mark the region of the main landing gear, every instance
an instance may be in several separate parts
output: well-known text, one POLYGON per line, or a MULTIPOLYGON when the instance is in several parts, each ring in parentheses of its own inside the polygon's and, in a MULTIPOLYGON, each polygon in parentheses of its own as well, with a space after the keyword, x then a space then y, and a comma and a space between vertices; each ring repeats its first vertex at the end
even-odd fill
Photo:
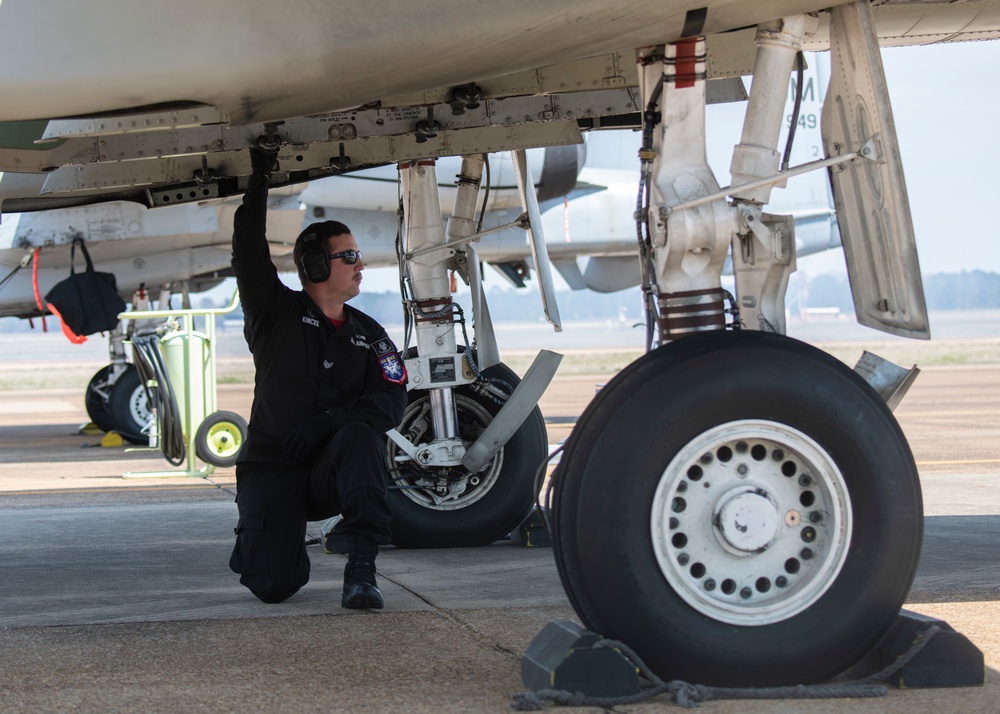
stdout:
POLYGON ((574 428, 553 481, 554 548, 560 575, 583 624, 602 635, 627 642, 658 674, 711 685, 759 686, 822 681, 848 668, 871 648, 897 615, 915 575, 922 536, 922 502, 916 468, 905 438, 885 404, 859 376, 829 355, 796 340, 773 334, 745 331, 706 333, 674 341, 630 365, 601 391, 574 428))
MULTIPOLYGON (((650 330, 658 332, 660 345, 607 383, 577 423, 553 478, 552 509, 556 562, 569 599, 586 627, 630 646, 659 677, 719 686, 781 686, 825 681, 851 667, 872 649, 897 619, 915 575, 922 541, 922 500, 916 467, 905 438, 888 408, 904 385, 900 381, 885 395, 875 379, 865 378, 821 351, 784 336, 784 293, 795 264, 793 221, 761 212, 773 185, 784 178, 778 168, 782 106, 796 50, 815 27, 816 17, 801 15, 759 25, 753 83, 740 144, 732 152, 733 186, 721 190, 705 158, 705 44, 697 37, 639 53, 644 112, 642 206, 637 219, 650 330), (736 298, 722 289, 721 274, 727 252, 732 255, 736 298)), ((901 168, 868 3, 858 2, 831 11, 831 79, 822 126, 827 158, 796 170, 829 167, 860 320, 896 334, 928 338, 901 168)))

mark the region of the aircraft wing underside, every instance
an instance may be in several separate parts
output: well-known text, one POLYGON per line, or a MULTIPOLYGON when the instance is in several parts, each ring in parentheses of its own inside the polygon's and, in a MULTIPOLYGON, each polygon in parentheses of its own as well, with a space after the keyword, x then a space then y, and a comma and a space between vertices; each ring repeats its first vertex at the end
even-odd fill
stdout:
MULTIPOLYGON (((261 22, 254 22, 256 3, 171 3, 152 21, 143 5, 116 6, 109 14, 57 3, 61 21, 42 46, 17 28, 36 27, 52 3, 6 1, 0 7, 0 131, 0 213, 11 214, 125 201, 147 208, 211 205, 243 193, 250 170, 248 149, 265 139, 265 121, 281 140, 273 186, 291 196, 303 182, 411 160, 580 144, 585 130, 640 126, 643 108, 634 49, 696 33, 705 34, 706 102, 745 100, 741 77, 754 73, 756 23, 776 16, 817 11, 818 27, 802 47, 817 50, 830 46, 830 13, 811 0, 770 0, 764 3, 714 2, 699 16, 671 2, 577 3, 518 3, 478 9, 476 20, 455 16, 444 24, 408 3, 393 3, 392 22, 376 28, 375 21, 316 13, 311 3, 289 2, 275 19, 260 5, 261 22), (196 34, 213 29, 199 53, 177 53, 172 28, 182 20, 196 34), (142 52, 132 45, 141 36, 142 52)), ((1000 0, 972 2, 884 2, 873 7, 878 38, 886 46, 1000 37, 1000 0)), ((553 262, 572 284, 613 287, 633 281, 636 267, 619 251, 621 235, 617 246, 553 246, 553 262), (581 280, 572 257, 599 255, 581 280)), ((880 295, 870 302, 881 315, 890 287, 902 302, 922 302, 917 286, 888 286, 859 269, 853 272, 858 291, 880 295)), ((523 245, 494 259, 509 266, 523 260, 523 245)), ((844 241, 856 264, 877 254, 844 241)), ((47 238, 47 245, 65 245, 74 237, 66 232, 47 238)), ((869 240, 865 231, 842 222, 858 242, 869 240)), ((927 331, 919 323, 900 332, 927 331)), ((874 309, 859 303, 859 315, 874 309)), ((568 184, 552 194, 566 195, 568 184)), ((372 228, 388 234, 389 225, 372 228)))
MULTIPOLYGON (((478 27, 491 27, 488 37, 505 37, 505 46, 494 46, 479 33, 430 20, 409 3, 396 3, 389 28, 358 27, 338 15, 302 18, 312 4, 292 2, 268 22, 219 22, 216 13, 253 17, 253 3, 215 3, 211 12, 182 1, 158 9, 158 24, 168 28, 172 13, 183 13, 184 26, 200 32, 210 25, 215 33, 202 52, 177 53, 173 33, 167 41, 139 4, 104 14, 72 4, 60 5, 61 27, 73 28, 41 46, 17 29, 50 4, 7 2, 0 6, 0 90, 5 98, 0 121, 0 171, 16 174, 0 183, 0 208, 5 214, 125 198, 153 207, 241 194, 249 167, 246 149, 256 143, 265 121, 281 121, 280 182, 292 183, 409 159, 580 143, 580 129, 639 124, 635 48, 683 34, 683 14, 671 2, 604 3, 572 3, 574 20, 562 6, 491 7, 478 27), (294 29, 297 37, 281 47, 282 62, 273 43, 294 29), (343 35, 355 36, 364 28, 364 49, 343 41, 343 35), (86 28, 100 22, 100 50, 86 28), (131 51, 136 36, 143 38, 142 52, 131 51), (393 61, 409 52, 420 62, 393 61), (476 47, 469 46, 465 34, 475 34, 476 47), (559 39, 571 25, 574 37, 559 39), (449 38, 435 39, 446 25, 449 38)), ((728 80, 753 72, 754 26, 760 19, 820 9, 822 2, 775 0, 765 3, 714 3, 697 29, 706 34, 710 102, 743 98, 728 80)), ((874 8, 881 41, 888 45, 994 38, 1000 35, 1000 1, 951 3, 881 3, 874 8)), ((820 13, 819 29, 804 49, 821 49, 828 45, 827 13, 820 13)))

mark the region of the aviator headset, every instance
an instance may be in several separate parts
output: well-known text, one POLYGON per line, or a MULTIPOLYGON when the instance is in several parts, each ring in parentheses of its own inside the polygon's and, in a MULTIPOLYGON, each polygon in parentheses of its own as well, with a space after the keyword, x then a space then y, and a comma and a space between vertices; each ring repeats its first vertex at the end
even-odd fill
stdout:
POLYGON ((346 251, 330 255, 327 248, 326 239, 331 236, 341 235, 350 233, 349 229, 343 224, 336 221, 328 221, 308 227, 308 232, 302 234, 297 241, 300 253, 300 261, 304 275, 310 282, 317 283, 325 282, 330 276, 330 258, 344 257, 346 263, 351 264, 362 258, 360 251, 346 251))

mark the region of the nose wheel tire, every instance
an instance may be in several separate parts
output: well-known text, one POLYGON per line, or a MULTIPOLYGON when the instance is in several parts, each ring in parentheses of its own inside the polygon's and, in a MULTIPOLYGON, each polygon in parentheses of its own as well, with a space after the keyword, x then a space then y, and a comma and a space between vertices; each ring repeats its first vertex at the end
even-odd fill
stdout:
MULTIPOLYGON (((392 527, 393 543, 400 547, 452 547, 485 545, 507 536, 529 513, 535 500, 535 472, 547 455, 547 434, 541 413, 536 406, 509 441, 482 471, 471 475, 462 467, 421 469, 408 462, 396 462, 400 451, 393 441, 388 444, 390 483, 389 498, 393 513, 392 527)), ((499 411, 520 380, 506 365, 500 364, 483 371, 483 380, 454 389, 459 436, 468 447, 475 441, 499 411)), ((427 391, 410 390, 408 406, 399 430, 418 446, 433 440, 427 391)))
POLYGON ((125 370, 111 388, 108 403, 108 409, 114 429, 120 433, 122 437, 134 444, 148 445, 149 441, 148 435, 142 432, 148 428, 153 416, 148 401, 147 393, 135 364, 129 364, 125 370))
POLYGON ((106 432, 115 429, 114 422, 109 412, 109 397, 111 385, 109 381, 112 365, 107 365, 94 374, 88 384, 85 394, 85 407, 91 421, 101 430, 106 432))
POLYGON ((634 362, 603 389, 578 421, 554 476, 553 509, 556 563, 571 602, 586 627, 632 646, 660 677, 720 686, 776 686, 823 681, 851 667, 884 634, 900 610, 915 576, 922 536, 922 502, 915 464, 899 425, 874 391, 848 367, 817 349, 783 336, 748 331, 704 334, 675 341, 634 362))
POLYGON ((207 464, 219 467, 229 467, 235 464, 247 434, 247 425, 243 417, 235 413, 226 411, 218 411, 208 416, 199 426, 195 436, 195 448, 197 457, 207 464))

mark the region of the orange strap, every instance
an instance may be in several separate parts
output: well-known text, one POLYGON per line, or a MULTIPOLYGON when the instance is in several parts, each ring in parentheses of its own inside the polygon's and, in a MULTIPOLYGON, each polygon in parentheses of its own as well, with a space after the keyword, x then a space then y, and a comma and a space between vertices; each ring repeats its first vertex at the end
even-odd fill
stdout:
MULTIPOLYGON (((39 310, 43 312, 47 309, 59 320, 64 335, 74 344, 81 344, 88 339, 84 336, 76 335, 65 323, 56 307, 50 304, 46 305, 43 301, 40 293, 38 281, 38 269, 40 248, 36 247, 33 254, 32 283, 36 304, 39 310)), ((47 332, 47 325, 43 314, 42 318, 43 332, 47 332)))

